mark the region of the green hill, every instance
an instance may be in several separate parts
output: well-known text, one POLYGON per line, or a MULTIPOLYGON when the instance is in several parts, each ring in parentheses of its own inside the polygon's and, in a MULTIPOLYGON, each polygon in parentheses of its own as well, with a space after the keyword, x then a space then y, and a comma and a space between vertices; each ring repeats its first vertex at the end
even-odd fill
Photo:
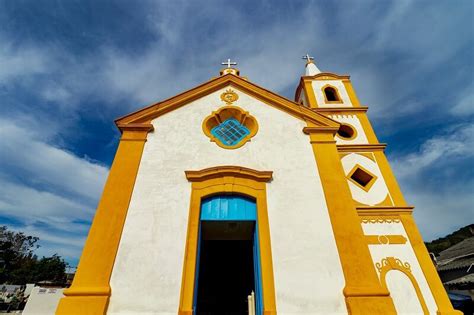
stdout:
POLYGON ((460 242, 465 239, 473 236, 473 232, 470 230, 474 231, 474 224, 470 224, 444 237, 425 243, 426 247, 427 247, 428 251, 433 253, 437 256, 442 251, 460 242))

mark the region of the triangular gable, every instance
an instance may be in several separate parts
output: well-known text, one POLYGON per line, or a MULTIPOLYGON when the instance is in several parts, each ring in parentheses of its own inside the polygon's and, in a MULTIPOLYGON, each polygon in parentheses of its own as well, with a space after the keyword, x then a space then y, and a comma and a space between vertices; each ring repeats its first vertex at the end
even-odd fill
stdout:
POLYGON ((321 114, 315 112, 301 105, 296 103, 233 74, 228 74, 218 77, 187 91, 165 100, 151 105, 122 117, 114 121, 120 129, 126 125, 147 124, 157 117, 181 107, 193 101, 230 85, 231 86, 248 94, 271 106, 279 109, 295 117, 313 124, 316 126, 339 128, 339 123, 321 114))

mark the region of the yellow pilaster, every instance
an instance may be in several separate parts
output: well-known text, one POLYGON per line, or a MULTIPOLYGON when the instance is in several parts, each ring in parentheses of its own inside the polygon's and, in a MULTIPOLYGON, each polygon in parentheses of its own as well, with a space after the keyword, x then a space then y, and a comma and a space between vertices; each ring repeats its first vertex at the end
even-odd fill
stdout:
POLYGON ((71 287, 63 292, 65 296, 60 301, 55 314, 84 315, 106 314, 111 290, 109 282, 118 248, 120 239, 140 162, 148 131, 152 130, 152 124, 134 124, 127 126, 119 126, 123 131, 122 137, 115 156, 106 184, 87 238, 75 277, 71 287))
POLYGON ((313 87, 312 86, 312 81, 304 81, 304 89, 307 102, 309 107, 312 108, 318 108, 318 104, 316 98, 313 87))
POLYGON ((342 81, 345 87, 350 99, 352 104, 356 107, 360 107, 361 106, 359 100, 357 96, 350 80, 348 79, 343 79, 342 81))
POLYGON ((304 132, 309 135, 321 180, 338 251, 345 278, 345 287, 343 292, 348 310, 350 314, 396 314, 392 300, 387 289, 382 288, 375 270, 365 238, 360 224, 360 220, 353 202, 334 139, 337 128, 319 127, 305 127, 304 132))

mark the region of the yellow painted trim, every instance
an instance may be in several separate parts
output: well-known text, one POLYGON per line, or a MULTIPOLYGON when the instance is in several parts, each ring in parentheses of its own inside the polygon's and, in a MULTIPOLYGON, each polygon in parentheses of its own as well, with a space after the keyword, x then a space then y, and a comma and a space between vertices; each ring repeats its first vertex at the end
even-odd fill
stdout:
POLYGON ((318 104, 311 81, 305 81, 304 84, 304 88, 305 96, 307 100, 308 106, 313 109, 318 107, 318 104))
POLYGON ((387 145, 385 144, 353 144, 355 145, 349 144, 338 144, 337 147, 339 152, 347 152, 351 153, 358 152, 367 152, 384 151, 387 145))
POLYGON ((462 315, 462 312, 454 310, 449 299, 433 263, 426 248, 422 238, 411 214, 400 214, 400 218, 416 256, 418 261, 438 308, 437 314, 442 315, 462 315))
POLYGON ((150 126, 133 126, 124 129, 106 184, 88 235, 72 285, 64 291, 65 297, 60 300, 56 314, 95 314, 105 314, 111 293, 111 289, 109 283, 129 205, 148 131, 151 130, 150 126))
POLYGON ((303 76, 303 79, 318 80, 341 80, 348 79, 351 77, 348 75, 340 75, 330 72, 322 72, 312 76, 303 76))
POLYGON ((361 106, 359 100, 357 96, 350 80, 351 79, 343 79, 342 81, 352 104, 354 106, 359 107, 361 106))
POLYGON ((136 123, 145 123, 188 104, 193 101, 218 90, 231 86, 258 99, 267 104, 283 111, 301 120, 308 121, 321 126, 338 126, 338 124, 330 118, 315 112, 297 103, 283 97, 246 80, 241 77, 231 74, 228 74, 215 78, 201 85, 158 103, 153 104, 149 106, 120 118, 115 121, 117 125, 136 123))
POLYGON ((373 128, 370 122, 366 113, 358 113, 357 116, 361 124, 365 134, 370 144, 378 144, 379 142, 377 138, 373 128))
POLYGON ((353 203, 351 194, 334 140, 335 130, 318 130, 308 126, 307 128, 313 150, 325 197, 329 215, 345 279, 345 285, 343 292, 349 314, 395 314, 395 308, 387 290, 381 286, 364 236, 358 215, 353 203))
POLYGON ((263 289, 264 314, 276 314, 276 306, 273 271, 270 236, 266 196, 266 183, 272 179, 272 172, 266 171, 258 171, 246 168, 234 166, 220 166, 197 171, 185 171, 186 176, 191 183, 192 187, 188 227, 181 291, 180 297, 179 314, 192 314, 196 266, 199 220, 201 200, 208 196, 224 193, 229 194, 241 194, 255 198, 257 205, 257 217, 261 256, 261 270, 263 289))
POLYGON ((368 153, 370 152, 359 152, 358 154, 362 156, 366 157, 374 162, 376 162, 372 152, 368 153))
POLYGON ((314 111, 319 113, 323 113, 327 115, 344 115, 349 114, 347 115, 354 114, 365 113, 369 110, 367 106, 354 107, 342 106, 336 107, 335 105, 334 107, 330 107, 322 108, 320 107, 316 109, 314 109, 314 111))
POLYGON ((347 177, 347 179, 353 183, 358 187, 367 192, 368 192, 378 178, 377 176, 359 164, 356 164, 348 174, 346 177, 347 177), (365 187, 363 186, 356 181, 352 178, 353 174, 358 170, 356 169, 360 169, 368 174, 372 177, 365 187))
POLYGON ((193 182, 201 182, 209 180, 214 178, 227 177, 234 177, 245 178, 253 180, 259 182, 270 182, 272 178, 273 171, 259 171, 248 168, 243 167, 231 166, 220 166, 216 167, 212 167, 197 171, 185 171, 185 174, 188 181, 193 182))
POLYGON ((323 93, 324 99, 326 104, 342 104, 343 102, 338 89, 334 86, 329 84, 325 84, 321 89, 322 95, 323 93), (327 98, 326 92, 326 88, 331 88, 335 90, 337 100, 333 101, 329 101, 327 98))
POLYGON ((369 245, 385 245, 402 244, 406 244, 407 240, 403 235, 365 235, 366 240, 369 245))
POLYGON ((362 221, 367 220, 374 220, 395 219, 400 220, 400 214, 411 214, 413 211, 413 206, 396 207, 394 206, 357 206, 357 211, 362 221))
POLYGON ((378 166, 381 172, 383 178, 387 186, 388 190, 393 202, 397 206, 406 206, 406 202, 401 191, 396 179, 393 173, 386 157, 384 153, 380 151, 374 151, 374 155, 378 166))
POLYGON ((385 223, 390 224, 399 223, 401 222, 398 216, 397 215, 395 216, 385 216, 381 217, 377 216, 365 216, 361 218, 361 223, 364 224, 374 224, 385 223))
POLYGON ((216 111, 213 111, 210 115, 205 118, 202 124, 202 128, 205 135, 210 138, 211 142, 215 142, 219 147, 226 149, 236 149, 241 147, 248 142, 252 140, 250 139, 255 136, 258 131, 258 123, 256 119, 246 111, 241 108, 237 106, 225 106, 220 108, 216 111), (231 117, 237 120, 248 129, 249 129, 250 133, 246 136, 239 142, 235 145, 231 146, 228 146, 224 144, 210 132, 212 129, 217 126, 224 121, 231 117))
POLYGON ((400 259, 392 257, 386 257, 380 262, 375 264, 380 274, 380 280, 384 288, 388 290, 386 282, 386 276, 388 272, 393 270, 397 270, 405 274, 410 280, 415 290, 422 309, 425 315, 430 315, 425 301, 418 284, 416 280, 411 271, 411 265, 407 262, 403 263, 400 259))
POLYGON ((391 197, 389 192, 388 192, 384 200, 381 202, 375 205, 376 206, 394 206, 394 204, 391 197))

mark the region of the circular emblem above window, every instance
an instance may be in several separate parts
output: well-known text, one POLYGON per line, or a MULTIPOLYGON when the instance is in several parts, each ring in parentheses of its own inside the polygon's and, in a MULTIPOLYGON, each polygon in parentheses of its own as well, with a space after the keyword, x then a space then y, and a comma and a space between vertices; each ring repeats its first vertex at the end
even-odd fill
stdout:
POLYGON ((238 95, 233 90, 227 90, 221 95, 221 99, 228 104, 214 112, 203 121, 203 131, 211 140, 221 147, 227 149, 235 149, 242 146, 254 136, 258 130, 258 124, 255 118, 241 108, 231 104, 238 99, 238 95))

